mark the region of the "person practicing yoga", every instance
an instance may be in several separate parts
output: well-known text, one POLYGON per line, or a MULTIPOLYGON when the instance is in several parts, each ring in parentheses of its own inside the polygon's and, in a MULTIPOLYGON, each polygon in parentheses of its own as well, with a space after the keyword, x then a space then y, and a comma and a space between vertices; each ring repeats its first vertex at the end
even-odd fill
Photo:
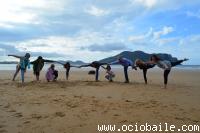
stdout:
POLYGON ((96 69, 95 75, 96 73, 95 77, 95 81, 98 82, 99 81, 98 76, 99 78, 99 72, 100 66, 108 64, 106 63, 102 63, 98 61, 95 61, 89 64, 85 65, 78 66, 80 67, 78 68, 87 67, 92 67, 96 69))
POLYGON ((173 61, 163 60, 156 55, 152 55, 151 60, 149 63, 156 64, 158 67, 163 69, 164 71, 164 87, 166 90, 168 81, 168 76, 170 72, 172 67, 179 65, 185 61, 189 60, 190 59, 186 59, 186 58, 182 60, 179 60, 172 62, 173 61))
POLYGON ((108 80, 110 81, 108 82, 113 82, 113 79, 115 76, 114 72, 111 70, 111 66, 109 65, 105 66, 107 67, 102 66, 100 66, 106 70, 106 74, 105 78, 108 80))
POLYGON ((28 53, 26 53, 25 56, 10 55, 7 56, 10 56, 20 59, 20 61, 18 65, 16 67, 16 71, 14 75, 12 80, 15 81, 15 79, 17 75, 19 72, 20 70, 21 72, 21 80, 23 84, 24 82, 24 76, 27 68, 27 66, 29 70, 30 68, 30 62, 29 57, 30 59, 30 54, 28 53))
POLYGON ((70 62, 63 63, 61 62, 56 62, 59 64, 63 65, 63 66, 66 70, 66 80, 68 80, 69 76, 70 68, 73 67, 77 67, 78 69, 78 66, 74 66, 70 64, 70 62))
POLYGON ((147 75, 146 77, 147 73, 147 70, 154 67, 155 65, 156 64, 151 64, 147 62, 145 62, 139 59, 136 59, 135 62, 135 67, 137 67, 142 70, 143 70, 143 75, 145 83, 146 85, 147 83, 147 75))
POLYGON ((43 59, 42 56, 40 56, 34 61, 33 61, 29 63, 33 64, 33 70, 35 77, 36 75, 36 80, 39 81, 40 73, 41 70, 43 69, 45 61, 46 62, 53 62, 55 61, 43 59))
POLYGON ((52 81, 56 81, 58 77, 58 72, 59 71, 55 70, 55 66, 56 65, 52 64, 51 65, 48 69, 48 70, 46 74, 46 79, 48 82, 52 81))
POLYGON ((126 58, 119 57, 116 61, 109 63, 109 65, 119 64, 123 66, 124 68, 125 83, 129 83, 128 71, 128 67, 131 66, 133 70, 134 68, 136 71, 136 67, 135 67, 133 62, 130 60, 126 58))

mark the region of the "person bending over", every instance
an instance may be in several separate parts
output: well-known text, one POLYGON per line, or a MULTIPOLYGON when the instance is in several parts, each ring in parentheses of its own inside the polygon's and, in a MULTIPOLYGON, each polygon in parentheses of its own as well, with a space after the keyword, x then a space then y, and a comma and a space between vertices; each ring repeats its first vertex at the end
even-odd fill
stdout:
POLYGON ((95 77, 95 81, 98 82, 99 81, 98 76, 99 78, 99 72, 100 66, 108 64, 106 63, 102 63, 98 61, 95 61, 89 64, 85 65, 78 66, 80 67, 78 68, 87 67, 92 67, 96 69, 95 75, 96 73, 95 77))
POLYGON ((119 64, 123 66, 124 68, 125 83, 129 83, 128 70, 129 65, 130 67, 131 65, 132 69, 136 69, 133 62, 130 60, 126 58, 119 57, 116 61, 109 63, 109 65, 119 64))
POLYGON ((178 60, 173 62, 172 61, 164 60, 160 59, 157 55, 152 55, 151 59, 152 60, 148 63, 155 64, 160 68, 164 70, 164 75, 163 73, 164 79, 164 87, 166 90, 168 81, 168 76, 171 70, 171 68, 176 66, 179 65, 185 61, 189 60, 190 59, 186 59, 186 58, 182 60, 178 60))
POLYGON ((149 83, 147 81, 147 75, 146 77, 147 73, 147 70, 154 67, 155 65, 156 64, 151 64, 147 62, 145 62, 139 59, 136 59, 135 62, 135 67, 137 67, 143 71, 143 75, 145 83, 145 84, 149 83))

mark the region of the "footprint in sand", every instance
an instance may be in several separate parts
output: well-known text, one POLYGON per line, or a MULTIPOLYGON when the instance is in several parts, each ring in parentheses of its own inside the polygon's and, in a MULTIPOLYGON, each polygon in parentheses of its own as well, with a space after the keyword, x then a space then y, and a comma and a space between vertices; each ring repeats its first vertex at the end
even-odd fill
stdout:
POLYGON ((6 104, 8 105, 4 106, 4 108, 9 108, 10 106, 10 104, 6 104))
POLYGON ((59 98, 56 98, 52 100, 55 102, 61 102, 63 100, 59 98))
POLYGON ((74 95, 74 98, 80 98, 81 100, 82 96, 74 95))
POLYGON ((16 112, 16 110, 12 109, 7 112, 16 112))
POLYGON ((133 101, 127 100, 124 101, 127 102, 131 102, 133 101))
POLYGON ((41 105, 43 103, 39 102, 33 102, 29 104, 41 105))
POLYGON ((125 123, 129 121, 127 120, 123 120, 118 123, 125 123))
POLYGON ((23 117, 22 113, 15 113, 14 116, 18 118, 23 117))
POLYGON ((65 113, 61 112, 57 112, 56 111, 55 116, 62 117, 66 116, 65 115, 65 113))
POLYGON ((79 127, 83 127, 87 125, 88 124, 80 124, 79 127))
POLYGON ((116 117, 121 115, 117 114, 114 114, 113 116, 117 116, 116 117))
POLYGON ((26 121, 22 123, 27 124, 32 123, 29 121, 26 121))
POLYGON ((39 119, 38 120, 42 118, 42 116, 38 114, 33 114, 32 113, 31 118, 35 119, 39 119))
POLYGON ((113 97, 109 96, 106 98, 110 99, 113 97))
POLYGON ((67 106, 71 108, 75 108, 79 106, 78 105, 71 103, 66 103, 67 106))

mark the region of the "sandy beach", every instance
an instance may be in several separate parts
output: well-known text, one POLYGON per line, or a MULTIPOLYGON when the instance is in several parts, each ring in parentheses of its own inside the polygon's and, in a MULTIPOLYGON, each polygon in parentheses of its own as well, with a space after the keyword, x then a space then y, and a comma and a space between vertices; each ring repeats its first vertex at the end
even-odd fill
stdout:
POLYGON ((100 75, 100 82, 94 82, 94 75, 87 75, 88 71, 77 70, 73 69, 70 74, 70 78, 67 82, 64 77, 65 71, 59 71, 59 78, 57 82, 46 83, 44 76, 46 73, 42 72, 40 82, 35 82, 32 72, 26 72, 26 82, 24 86, 20 85, 19 76, 15 82, 10 81, 14 71, 0 71, 0 133, 98 133, 97 126, 103 124, 113 124, 121 126, 125 124, 128 125, 137 123, 140 124, 148 123, 153 124, 166 123, 173 124, 179 127, 183 124, 193 124, 200 125, 200 70, 194 70, 190 69, 186 70, 182 69, 173 69, 170 75, 168 89, 162 89, 163 81, 162 70, 158 69, 153 69, 148 72, 148 78, 149 84, 145 85, 143 80, 142 71, 134 71, 130 70, 129 75, 131 83, 127 84, 123 83, 124 79, 123 70, 119 69, 114 70, 116 74, 115 82, 111 83, 107 82, 104 77, 106 71, 102 71, 100 75))

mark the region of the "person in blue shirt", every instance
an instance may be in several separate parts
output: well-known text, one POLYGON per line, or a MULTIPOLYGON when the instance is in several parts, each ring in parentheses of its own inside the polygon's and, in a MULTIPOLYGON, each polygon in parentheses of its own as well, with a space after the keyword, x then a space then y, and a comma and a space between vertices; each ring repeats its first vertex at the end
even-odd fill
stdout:
POLYGON ((20 59, 20 61, 18 65, 16 67, 16 71, 13 77, 13 81, 14 81, 16 77, 19 72, 20 70, 21 72, 21 79, 23 84, 24 82, 24 75, 26 71, 27 67, 28 67, 29 70, 30 68, 30 62, 29 57, 30 59, 30 54, 28 53, 26 53, 25 56, 10 55, 7 56, 10 56, 20 59))
POLYGON ((131 65, 132 69, 136 69, 136 67, 135 67, 133 62, 130 60, 126 58, 120 57, 115 61, 108 64, 110 65, 119 64, 123 66, 124 68, 125 83, 129 83, 128 70, 129 65, 130 67, 131 65))

